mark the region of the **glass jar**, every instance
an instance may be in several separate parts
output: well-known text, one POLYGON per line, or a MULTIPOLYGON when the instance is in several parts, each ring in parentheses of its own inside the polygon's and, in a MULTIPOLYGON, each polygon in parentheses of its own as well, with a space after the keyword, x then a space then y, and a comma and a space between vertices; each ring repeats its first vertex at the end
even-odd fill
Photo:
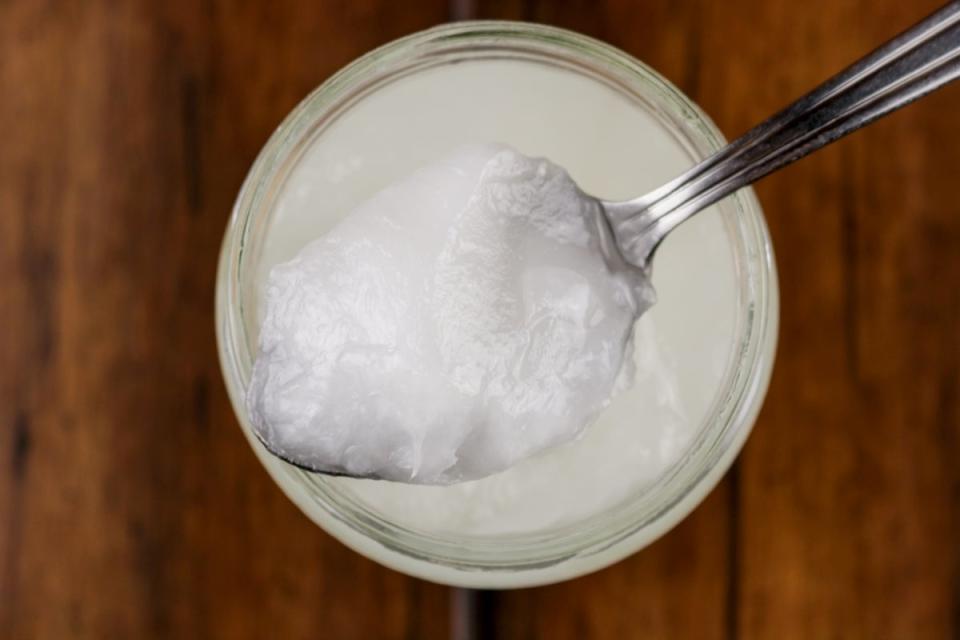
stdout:
POLYGON ((334 480, 289 466, 265 450, 250 428, 244 397, 257 344, 256 291, 263 277, 262 247, 278 193, 304 150, 321 138, 328 126, 381 86, 441 65, 479 59, 528 60, 600 81, 651 115, 681 143, 693 161, 705 157, 725 143, 722 136, 700 109, 657 73, 615 48, 575 33, 538 25, 504 22, 467 22, 442 26, 395 41, 360 58, 324 83, 297 106, 268 141, 246 178, 225 233, 217 276, 216 313, 218 347, 226 386, 245 435, 273 479, 310 518, 349 547, 389 567, 433 581, 462 586, 490 588, 529 586, 562 580, 607 566, 647 545, 685 517, 717 483, 743 445, 758 412, 767 387, 775 351, 778 307, 776 276, 771 247, 761 210, 751 189, 744 189, 718 205, 733 246, 738 298, 733 343, 719 389, 697 432, 678 460, 654 482, 624 504, 574 526, 515 535, 461 536, 425 532, 387 520, 357 501, 334 480))

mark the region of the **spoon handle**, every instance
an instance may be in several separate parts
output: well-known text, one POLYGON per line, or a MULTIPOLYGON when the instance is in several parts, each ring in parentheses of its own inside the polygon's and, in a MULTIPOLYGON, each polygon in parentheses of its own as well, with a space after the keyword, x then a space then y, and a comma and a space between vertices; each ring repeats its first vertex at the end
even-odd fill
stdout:
POLYGON ((912 28, 888 42, 677 178, 645 196, 626 202, 605 202, 604 206, 625 253, 640 264, 646 264, 652 252, 666 234, 695 213, 735 191, 788 164, 960 77, 960 1, 953 1, 912 28))

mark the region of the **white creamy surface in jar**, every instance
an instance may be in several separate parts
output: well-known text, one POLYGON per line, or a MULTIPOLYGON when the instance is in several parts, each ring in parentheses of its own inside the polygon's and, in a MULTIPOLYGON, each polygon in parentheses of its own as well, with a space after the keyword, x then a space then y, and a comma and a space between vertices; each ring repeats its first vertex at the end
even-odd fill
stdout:
MULTIPOLYGON (((636 368, 634 383, 615 398, 580 438, 484 479, 447 486, 420 486, 368 480, 326 479, 385 519, 421 531, 467 535, 492 535, 540 531, 588 519, 645 489, 683 455, 713 403, 730 358, 737 304, 735 266, 724 221, 715 210, 707 210, 683 225, 666 240, 656 255, 653 276, 658 301, 636 324, 634 343, 636 368)), ((392 84, 367 97, 329 127, 299 162, 280 197, 259 264, 263 284, 272 266, 288 260, 370 196, 421 166, 435 162, 463 144, 501 139, 526 155, 547 157, 566 169, 585 192, 612 199, 633 197, 661 184, 691 165, 685 150, 650 116, 607 87, 574 74, 518 61, 478 61, 433 69, 392 84)))

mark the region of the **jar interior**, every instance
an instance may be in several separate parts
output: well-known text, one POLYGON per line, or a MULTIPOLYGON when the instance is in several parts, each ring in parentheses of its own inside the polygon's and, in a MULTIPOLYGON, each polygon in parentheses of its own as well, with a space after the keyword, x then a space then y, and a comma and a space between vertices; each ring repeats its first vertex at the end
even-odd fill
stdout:
MULTIPOLYGON (((668 237, 655 258, 654 281, 660 301, 636 326, 637 392, 622 393, 578 441, 489 478, 450 487, 424 487, 328 477, 305 473, 281 462, 284 489, 305 491, 314 504, 307 512, 321 524, 333 517, 360 534, 406 555, 464 568, 541 566, 610 546, 657 520, 699 482, 743 425, 730 422, 740 397, 754 330, 758 274, 766 241, 758 216, 741 194, 703 212, 668 237)), ((271 266, 288 259, 377 190, 466 143, 494 141, 506 143, 529 155, 545 156, 565 167, 585 191, 608 200, 638 196, 670 179, 721 143, 708 125, 672 89, 641 68, 624 69, 565 46, 473 40, 466 47, 448 43, 446 51, 381 59, 313 95, 281 130, 270 172, 258 184, 243 232, 238 289, 244 334, 241 378, 244 388, 256 347, 261 289, 271 266)))

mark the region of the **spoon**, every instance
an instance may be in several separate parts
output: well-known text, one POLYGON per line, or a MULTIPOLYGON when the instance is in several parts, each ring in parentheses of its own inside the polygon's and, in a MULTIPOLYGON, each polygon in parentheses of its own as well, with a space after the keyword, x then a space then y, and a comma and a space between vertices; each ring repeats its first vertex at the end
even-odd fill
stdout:
MULTIPOLYGON (((888 42, 670 182, 639 198, 620 202, 597 200, 624 260, 648 271, 655 251, 666 235, 691 216, 739 189, 944 85, 960 76, 960 0, 956 0, 888 42)), ((260 438, 267 449, 276 456, 305 470, 332 476, 362 477, 376 479, 376 475, 353 475, 312 468, 271 449, 269 443, 260 438)))

